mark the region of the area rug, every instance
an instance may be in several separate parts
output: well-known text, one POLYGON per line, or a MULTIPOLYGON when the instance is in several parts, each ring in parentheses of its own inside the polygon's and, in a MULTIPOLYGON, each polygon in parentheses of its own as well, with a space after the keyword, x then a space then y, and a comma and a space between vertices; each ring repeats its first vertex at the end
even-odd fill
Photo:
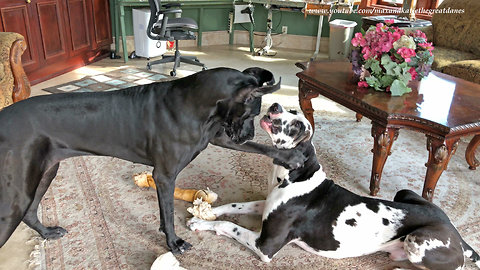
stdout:
POLYGON ((121 89, 138 85, 142 85, 152 83, 158 81, 170 80, 173 77, 161 74, 151 71, 146 71, 131 67, 126 67, 105 73, 92 76, 87 76, 82 79, 51 87, 42 90, 52 93, 73 92, 88 92, 111 91, 121 89))
MULTIPOLYGON (((156 257, 167 252, 164 234, 159 232, 159 215, 155 190, 135 186, 131 176, 153 168, 108 157, 78 157, 62 161, 57 176, 42 201, 41 216, 46 225, 61 225, 69 231, 61 240, 43 241, 40 248, 40 269, 149 269, 156 257)), ((338 260, 315 256, 292 244, 284 247, 270 263, 264 263, 250 251, 232 239, 216 235, 212 232, 192 232, 184 224, 190 216, 186 210, 191 204, 183 201, 175 201, 175 229, 178 235, 193 245, 192 249, 177 258, 183 268, 204 270, 217 269, 239 270, 260 269, 388 269, 391 263, 385 252, 361 257, 338 260)), ((368 194, 372 157, 372 138, 370 134, 371 125, 367 119, 357 124, 353 111, 344 114, 316 111, 317 130, 313 140, 320 161, 328 177, 347 189, 362 195, 368 194)), ((215 205, 236 202, 264 199, 266 195, 268 174, 271 166, 271 160, 264 156, 233 151, 213 146, 209 147, 184 169, 177 179, 177 187, 202 189, 208 187, 220 195, 215 205)), ((441 177, 436 190, 434 202, 445 210, 467 242, 480 252, 480 172, 469 170, 463 156, 468 140, 462 140, 448 167, 441 177)), ((428 157, 425 136, 406 130, 401 130, 384 170, 379 197, 392 200, 396 191, 406 188, 421 192, 426 169, 424 165, 428 157)), ((233 216, 225 218, 251 229, 259 229, 261 224, 260 217, 250 216, 233 216)), ((257 124, 256 141, 269 144, 268 136, 257 124)), ((467 269, 473 269, 470 263, 467 269)))

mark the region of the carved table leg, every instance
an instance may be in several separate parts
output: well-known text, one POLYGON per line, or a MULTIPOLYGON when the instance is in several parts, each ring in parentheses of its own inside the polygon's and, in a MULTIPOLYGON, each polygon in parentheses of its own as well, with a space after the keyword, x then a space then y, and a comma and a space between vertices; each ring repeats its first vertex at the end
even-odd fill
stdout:
POLYGON ((314 110, 312 107, 311 99, 316 97, 320 94, 314 92, 309 88, 308 88, 302 80, 299 80, 299 99, 300 107, 304 115, 305 116, 312 126, 313 132, 315 129, 315 124, 313 114, 314 110))
POLYGON ((393 143, 398 137, 398 128, 387 128, 372 121, 372 136, 374 139, 374 145, 372 150, 373 154, 373 160, 371 177, 370 184, 370 195, 376 196, 379 191, 380 187, 379 187, 384 165, 388 157, 391 153, 391 147, 393 143))
POLYGON ((439 178, 443 171, 447 169, 448 162, 455 152, 457 148, 459 139, 452 139, 444 140, 428 136, 427 137, 427 149, 429 152, 429 156, 428 161, 426 164, 427 170, 422 195, 426 200, 432 201, 434 194, 435 188, 439 178))
POLYGON ((480 144, 480 134, 476 134, 478 135, 475 135, 467 147, 465 154, 466 160, 469 165, 469 169, 474 170, 480 165, 480 163, 475 157, 475 151, 480 144))
POLYGON ((362 114, 358 113, 356 113, 356 121, 359 122, 362 120, 363 116, 362 114))

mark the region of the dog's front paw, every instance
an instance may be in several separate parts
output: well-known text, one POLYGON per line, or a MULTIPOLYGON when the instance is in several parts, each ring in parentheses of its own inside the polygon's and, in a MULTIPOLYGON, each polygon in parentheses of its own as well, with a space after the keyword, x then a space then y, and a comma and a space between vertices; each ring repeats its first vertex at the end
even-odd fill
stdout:
POLYGON ((194 217, 187 221, 187 225, 190 229, 190 230, 194 231, 211 230, 211 226, 209 226, 208 221, 194 217))
POLYGON ((191 244, 187 242, 180 238, 177 238, 176 240, 169 242, 167 242, 167 244, 173 254, 181 254, 190 249, 192 246, 191 244))
POLYGON ((67 232, 64 228, 57 226, 53 227, 47 227, 44 231, 40 232, 41 236, 45 239, 54 240, 54 239, 58 239, 64 236, 67 232))

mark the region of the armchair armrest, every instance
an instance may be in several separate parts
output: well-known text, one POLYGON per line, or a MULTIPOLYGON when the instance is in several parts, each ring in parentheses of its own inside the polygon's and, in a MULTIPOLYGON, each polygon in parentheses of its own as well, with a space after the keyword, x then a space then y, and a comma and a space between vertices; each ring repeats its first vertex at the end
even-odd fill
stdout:
POLYGON ((21 57, 26 48, 26 42, 21 34, 5 32, 0 32, 0 109, 18 101, 28 98, 30 94, 30 84, 22 66, 21 57))

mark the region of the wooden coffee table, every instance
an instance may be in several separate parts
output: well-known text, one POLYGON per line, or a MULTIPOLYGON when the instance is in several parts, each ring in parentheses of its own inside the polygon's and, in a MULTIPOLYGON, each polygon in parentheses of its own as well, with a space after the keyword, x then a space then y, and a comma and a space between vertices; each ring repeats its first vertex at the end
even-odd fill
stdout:
POLYGON ((430 201, 433 199, 435 188, 438 180, 457 148, 459 139, 463 136, 475 134, 466 151, 466 158, 471 170, 480 165, 474 156, 475 150, 480 143, 480 85, 438 72, 432 71, 429 76, 420 81, 410 82, 409 86, 413 91, 400 97, 393 97, 387 93, 375 91, 371 89, 365 90, 358 89, 351 70, 351 64, 347 62, 317 61, 305 63, 296 63, 304 71, 297 73, 299 80, 299 95, 300 107, 307 118, 314 127, 313 111, 311 100, 320 94, 356 112, 358 121, 364 116, 372 120, 372 127, 371 134, 374 139, 373 154, 373 161, 370 185, 370 195, 377 195, 384 165, 391 150, 393 142, 397 139, 400 128, 405 128, 426 134, 429 157, 426 165, 427 169, 422 196, 430 201))

